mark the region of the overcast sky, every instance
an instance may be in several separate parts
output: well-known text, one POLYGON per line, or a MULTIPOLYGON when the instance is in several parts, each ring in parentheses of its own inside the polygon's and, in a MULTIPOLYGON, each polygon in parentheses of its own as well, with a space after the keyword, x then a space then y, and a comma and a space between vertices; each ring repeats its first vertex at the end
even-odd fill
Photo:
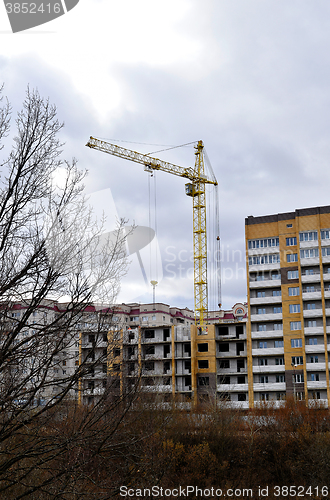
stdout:
MULTIPOLYGON (((330 204, 329 134, 330 130, 330 2, 325 0, 80 0, 79 4, 65 15, 49 23, 22 33, 12 34, 4 5, 0 5, 0 80, 5 83, 5 90, 15 109, 19 109, 28 84, 57 105, 59 118, 64 120, 65 157, 77 157, 80 167, 90 170, 85 189, 97 199, 104 200, 104 211, 147 227, 157 201, 157 239, 139 252, 148 278, 159 279, 155 298, 170 305, 193 308, 192 255, 192 200, 184 194, 184 179, 160 172, 150 181, 151 203, 149 199, 148 176, 140 166, 85 147, 90 134, 142 152, 152 152, 202 139, 219 184, 220 226, 222 249, 222 301, 224 309, 246 299, 246 287, 244 253, 244 217, 291 211, 300 208, 330 204), (157 257, 158 271, 148 270, 150 254, 157 257)), ((132 266, 119 301, 152 301, 152 287, 146 285, 136 252, 131 255, 132 266)), ((193 166, 195 156, 193 146, 167 151, 154 155, 182 166, 193 166)), ((215 300, 212 294, 211 308, 215 300)))

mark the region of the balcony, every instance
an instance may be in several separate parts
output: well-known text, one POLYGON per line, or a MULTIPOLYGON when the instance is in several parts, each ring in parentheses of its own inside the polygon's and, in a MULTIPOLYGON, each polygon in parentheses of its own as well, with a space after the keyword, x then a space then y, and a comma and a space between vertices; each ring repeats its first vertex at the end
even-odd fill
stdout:
POLYGON ((318 326, 314 327, 305 327, 304 330, 305 335, 323 334, 323 326, 318 326))
POLYGON ((249 265, 249 271, 252 272, 272 271, 278 270, 280 264, 278 261, 277 263, 257 264, 255 264, 249 265))
POLYGON ((157 385, 159 384, 152 386, 144 386, 143 385, 142 390, 148 392, 152 392, 167 393, 172 392, 172 386, 170 385, 157 385))
POLYGON ((281 303, 282 301, 282 297, 280 296, 269 296, 271 297, 266 297, 250 298, 250 304, 253 305, 261 305, 266 304, 281 303))
MULTIPOLYGON (((306 363, 306 370, 309 371, 315 372, 316 371, 323 371, 326 369, 326 365, 325 362, 322 362, 318 363, 306 363)), ((329 364, 329 369, 330 367, 330 362, 329 364)))
POLYGON ((282 382, 278 383, 254 383, 253 386, 253 390, 257 392, 279 391, 285 391, 286 389, 286 384, 285 382, 282 382))
POLYGON ((279 355, 283 355, 284 353, 284 347, 277 348, 273 347, 275 348, 256 348, 252 349, 252 356, 265 356, 274 355, 272 356, 279 355))
POLYGON ((250 289, 261 288, 280 287, 281 285, 281 279, 277 280, 267 279, 269 280, 255 281, 250 281, 249 284, 250 289))
POLYGON ((305 350, 306 354, 320 353, 324 353, 325 352, 325 348, 324 345, 320 344, 318 345, 305 345, 305 350))
POLYGON ((326 380, 321 380, 323 381, 307 381, 307 388, 310 389, 327 389, 327 384, 326 380))
MULTIPOLYGON (((299 243, 299 247, 302 248, 317 248, 318 246, 318 240, 310 240, 306 241, 300 241, 299 243)), ((309 259, 308 259, 306 260, 311 260, 309 259)))
POLYGON ((254 339, 261 339, 268 338, 266 339, 273 338, 282 338, 283 336, 283 330, 269 330, 271 331, 252 332, 251 334, 251 338, 254 339))
POLYGON ((301 278, 302 283, 311 283, 320 282, 320 274, 314 274, 312 275, 302 275, 301 278))
MULTIPOLYGON (((311 310, 305 309, 303 311, 303 317, 306 318, 321 317, 323 316, 323 312, 322 308, 318 308, 320 309, 309 309, 311 310)), ((330 310, 329 311, 330 313, 330 310)))
POLYGON ((254 374, 263 373, 284 373, 285 371, 285 365, 266 365, 261 366, 253 366, 253 372, 254 374))
POLYGON ((244 392, 248 391, 248 385, 247 383, 245 384, 218 384, 217 387, 217 392, 223 393, 226 392, 244 392))
MULTIPOLYGON (((310 257, 308 258, 304 258, 300 259, 300 262, 301 266, 305 266, 318 265, 320 261, 319 257, 310 257)), ((309 244, 308 246, 310 246, 309 244)), ((330 260, 329 261, 330 263, 330 260)))
POLYGON ((271 247, 256 248, 252 249, 248 249, 248 256, 266 255, 273 254, 279 254, 279 246, 269 246, 271 247))
POLYGON ((321 293, 321 289, 318 289, 312 292, 307 292, 303 291, 302 294, 303 300, 316 299, 320 299, 322 298, 321 293))
POLYGON ((262 321, 277 321, 282 320, 282 313, 267 313, 265 314, 251 314, 251 322, 262 321))

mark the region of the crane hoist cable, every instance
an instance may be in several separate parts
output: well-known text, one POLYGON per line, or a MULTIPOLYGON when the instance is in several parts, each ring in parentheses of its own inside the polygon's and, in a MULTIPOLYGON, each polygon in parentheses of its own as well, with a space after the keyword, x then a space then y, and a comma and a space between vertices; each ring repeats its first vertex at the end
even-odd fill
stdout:
MULTIPOLYGON (((157 191, 156 176, 156 172, 153 171, 148 174, 148 221, 149 225, 150 233, 153 231, 155 240, 157 237, 157 191)), ((150 273, 149 275, 152 281, 156 281, 158 284, 158 258, 157 245, 149 244, 149 261, 150 273)), ((150 243, 152 239, 150 236, 150 243)))

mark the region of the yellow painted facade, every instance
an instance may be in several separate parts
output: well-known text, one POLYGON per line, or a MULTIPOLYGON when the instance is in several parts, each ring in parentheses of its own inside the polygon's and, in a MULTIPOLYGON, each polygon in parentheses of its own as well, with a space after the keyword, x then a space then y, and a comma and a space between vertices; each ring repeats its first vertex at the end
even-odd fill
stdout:
POLYGON ((291 394, 304 400, 317 399, 323 401, 327 406, 329 399, 329 367, 327 334, 330 333, 330 300, 328 305, 326 297, 330 297, 327 265, 330 270, 330 239, 326 230, 330 228, 330 207, 317 207, 309 209, 297 210, 291 213, 259 217, 247 217, 246 222, 246 240, 248 295, 248 315, 247 334, 249 381, 249 395, 250 407, 259 401, 284 399, 291 394), (261 331, 266 332, 261 341, 257 340, 262 337, 261 331), (281 358, 283 350, 284 373, 281 358))

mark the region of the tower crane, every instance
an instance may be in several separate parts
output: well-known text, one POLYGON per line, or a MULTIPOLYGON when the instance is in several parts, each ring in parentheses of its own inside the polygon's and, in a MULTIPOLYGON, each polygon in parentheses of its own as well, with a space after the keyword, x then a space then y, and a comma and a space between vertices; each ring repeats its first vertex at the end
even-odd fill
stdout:
POLYGON ((188 179, 191 182, 185 183, 185 194, 192 197, 193 205, 193 239, 194 261, 194 289, 195 317, 199 315, 199 323, 202 328, 206 324, 208 307, 207 266, 207 245, 205 184, 212 184, 217 186, 217 181, 213 173, 210 177, 205 171, 204 158, 204 146, 202 141, 198 141, 195 150, 196 159, 194 168, 190 167, 186 168, 164 161, 154 158, 149 155, 136 152, 105 141, 91 137, 85 146, 128 160, 144 165, 144 170, 151 173, 155 170, 159 170, 188 179))

